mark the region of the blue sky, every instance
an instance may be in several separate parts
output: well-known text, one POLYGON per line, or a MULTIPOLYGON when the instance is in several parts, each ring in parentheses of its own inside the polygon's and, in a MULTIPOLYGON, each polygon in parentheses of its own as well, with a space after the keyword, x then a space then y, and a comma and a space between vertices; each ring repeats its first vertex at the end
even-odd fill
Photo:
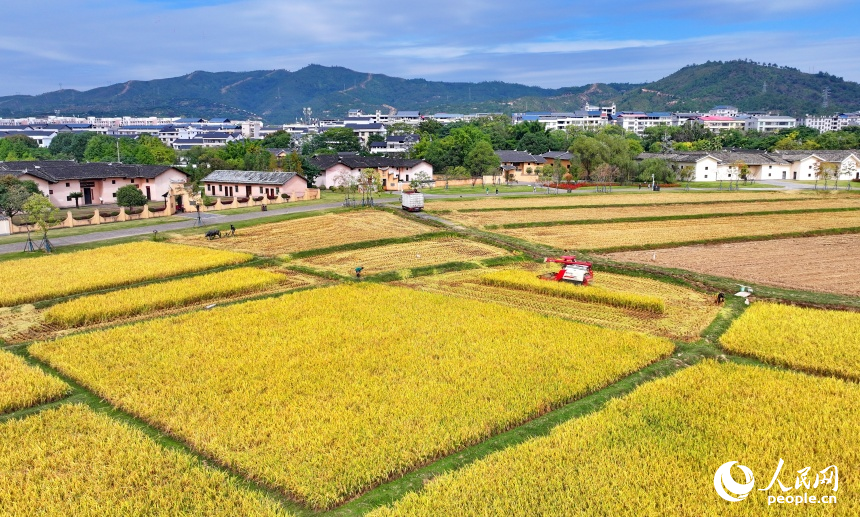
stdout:
POLYGON ((673 0, 595 2, 580 0, 531 2, 504 0, 438 0, 419 2, 397 2, 373 0, 6 0, 0 24, 0 95, 35 94, 65 88, 86 89, 120 82, 180 76, 193 71, 297 70, 310 63, 342 66, 360 71, 410 78, 456 81, 500 80, 549 87, 576 86, 597 82, 645 82, 659 79, 688 64, 742 58, 795 67, 805 71, 824 71, 860 82, 860 37, 855 28, 860 17, 860 2, 844 0, 673 0))

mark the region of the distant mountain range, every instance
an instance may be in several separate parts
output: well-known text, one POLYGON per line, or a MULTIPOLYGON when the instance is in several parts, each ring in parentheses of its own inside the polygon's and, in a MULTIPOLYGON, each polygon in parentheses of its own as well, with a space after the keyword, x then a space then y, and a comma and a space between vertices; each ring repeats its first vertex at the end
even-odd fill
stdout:
POLYGON ((239 119, 258 118, 268 123, 289 123, 301 118, 303 107, 311 107, 315 118, 343 118, 350 108, 359 108, 366 112, 402 110, 418 110, 424 113, 449 112, 457 113, 543 111, 568 111, 581 108, 586 101, 595 104, 616 103, 620 111, 705 111, 718 104, 731 104, 745 111, 768 110, 788 115, 827 114, 860 110, 860 85, 826 73, 808 74, 795 69, 743 61, 729 61, 687 66, 663 79, 648 84, 598 83, 585 86, 551 89, 499 82, 461 83, 407 79, 353 71, 346 68, 311 65, 294 72, 283 70, 240 72, 195 72, 179 77, 146 81, 131 81, 81 92, 67 89, 32 96, 22 95, 0 97, 0 116, 11 117, 55 114, 86 116, 175 116, 226 117, 239 119))

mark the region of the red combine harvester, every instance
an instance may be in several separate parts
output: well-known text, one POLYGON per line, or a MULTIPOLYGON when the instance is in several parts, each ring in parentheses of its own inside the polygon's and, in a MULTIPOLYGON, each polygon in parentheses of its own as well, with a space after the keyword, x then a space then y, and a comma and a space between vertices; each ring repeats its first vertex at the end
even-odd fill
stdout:
POLYGON ((555 274, 549 274, 541 278, 548 280, 567 282, 585 286, 593 279, 592 263, 584 261, 577 261, 575 256, 566 255, 559 258, 545 258, 545 263, 549 262, 563 264, 563 266, 559 272, 555 274))

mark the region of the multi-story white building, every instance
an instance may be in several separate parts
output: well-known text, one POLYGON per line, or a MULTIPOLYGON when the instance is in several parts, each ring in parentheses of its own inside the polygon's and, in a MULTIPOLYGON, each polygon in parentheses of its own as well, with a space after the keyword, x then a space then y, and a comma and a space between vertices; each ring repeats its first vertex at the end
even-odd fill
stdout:
POLYGON ((641 112, 622 112, 615 117, 615 124, 620 126, 626 131, 632 132, 640 136, 645 135, 645 129, 649 127, 660 126, 670 126, 674 125, 673 115, 668 112, 653 112, 649 113, 641 112))
POLYGON ((765 115, 757 115, 745 119, 745 130, 753 130, 761 132, 771 132, 797 127, 797 119, 787 116, 765 115))
POLYGON ((420 141, 420 135, 416 134, 410 134, 406 135, 395 135, 387 136, 384 142, 372 142, 370 146, 370 152, 376 154, 403 154, 409 152, 414 145, 420 141))
POLYGON ((616 104, 614 103, 609 106, 592 106, 587 101, 583 109, 586 111, 599 111, 604 114, 608 117, 613 117, 616 113, 616 104))
POLYGON ((857 113, 839 114, 827 116, 815 116, 807 115, 798 120, 799 125, 807 126, 820 132, 838 131, 847 127, 860 125, 860 112, 857 113))
POLYGON ((512 114, 512 124, 528 121, 537 121, 543 123, 548 130, 564 130, 568 127, 572 126, 588 130, 598 129, 603 126, 609 124, 609 117, 604 113, 598 110, 585 111, 585 110, 570 112, 538 112, 516 113, 512 114))
POLYGON ((727 105, 718 105, 711 109, 708 114, 713 116, 726 117, 736 117, 739 113, 738 108, 733 106, 727 105))
POLYGON ((697 119, 704 127, 715 133, 718 133, 722 131, 733 129, 743 130, 746 124, 746 120, 728 116, 705 115, 697 119))

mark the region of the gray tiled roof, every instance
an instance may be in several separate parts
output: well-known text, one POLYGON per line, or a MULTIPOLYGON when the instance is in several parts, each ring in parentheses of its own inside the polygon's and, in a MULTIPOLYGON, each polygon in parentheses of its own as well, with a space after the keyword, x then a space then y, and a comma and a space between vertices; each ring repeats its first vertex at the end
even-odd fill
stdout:
POLYGON ((746 151, 700 151, 657 153, 642 153, 636 157, 640 160, 652 158, 657 158, 669 161, 686 163, 695 162, 707 156, 711 156, 721 163, 733 163, 738 161, 742 161, 748 165, 787 165, 788 163, 783 156, 778 154, 751 150, 746 151))
POLYGON ((494 151, 500 159, 502 163, 545 163, 544 158, 536 157, 527 152, 523 151, 501 150, 494 151))
POLYGON ((303 177, 294 172, 245 171, 229 170, 215 170, 201 180, 205 183, 225 183, 248 184, 283 185, 295 176, 303 177))
POLYGON ((541 157, 546 158, 556 159, 563 160, 570 160, 572 157, 571 153, 564 151, 550 151, 540 155, 541 157))
POLYGON ((52 183, 69 180, 80 180, 118 178, 136 178, 153 179, 174 167, 163 165, 139 165, 104 163, 78 163, 71 161, 57 161, 0 162, 0 174, 6 172, 19 175, 26 173, 52 183))
POLYGON ((312 163, 321 169, 325 170, 339 163, 353 169, 391 167, 401 167, 410 168, 422 162, 422 160, 416 159, 391 158, 379 156, 371 156, 365 157, 352 153, 341 153, 337 155, 333 154, 321 155, 315 157, 311 159, 312 163))
POLYGON ((776 151, 775 153, 790 162, 799 161, 811 156, 815 156, 827 162, 835 163, 836 162, 841 162, 852 154, 860 158, 860 151, 854 150, 806 150, 804 151, 776 151))

